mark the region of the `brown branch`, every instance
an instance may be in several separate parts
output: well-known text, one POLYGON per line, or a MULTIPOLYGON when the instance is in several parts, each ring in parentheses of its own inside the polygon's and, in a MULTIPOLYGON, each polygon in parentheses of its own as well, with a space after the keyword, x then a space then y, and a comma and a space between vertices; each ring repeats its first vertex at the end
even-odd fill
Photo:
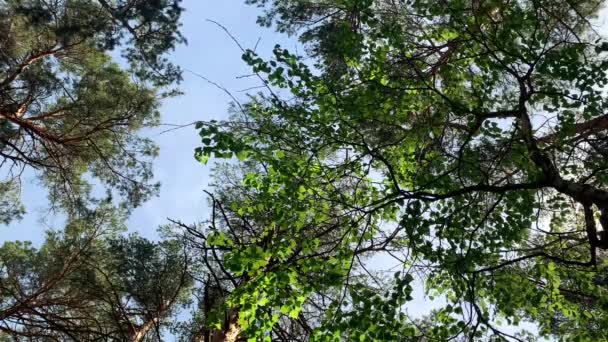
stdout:
MULTIPOLYGON (((581 123, 575 124, 574 127, 575 136, 572 140, 576 141, 577 140, 583 139, 591 135, 608 129, 608 113, 603 115, 595 118, 581 123)), ((543 143, 548 144, 555 142, 559 135, 559 131, 543 136, 536 141, 543 143)))
POLYGON ((57 48, 50 48, 46 50, 37 53, 33 53, 28 57, 13 70, 4 80, 0 81, 0 89, 5 87, 18 78, 20 74, 33 64, 43 58, 56 54, 66 48, 62 46, 57 48))

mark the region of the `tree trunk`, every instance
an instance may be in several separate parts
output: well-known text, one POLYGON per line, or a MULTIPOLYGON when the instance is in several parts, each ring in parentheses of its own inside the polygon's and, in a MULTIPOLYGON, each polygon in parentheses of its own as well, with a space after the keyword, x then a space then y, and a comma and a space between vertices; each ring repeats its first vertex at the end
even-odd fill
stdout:
POLYGON ((210 342, 235 342, 239 340, 241 334, 241 330, 240 326, 238 322, 239 318, 239 314, 237 309, 232 309, 229 311, 227 323, 223 331, 215 331, 211 332, 210 342))
POLYGON ((154 327, 158 320, 159 319, 155 318, 147 321, 132 332, 131 341, 132 342, 139 342, 143 341, 148 332, 154 327))

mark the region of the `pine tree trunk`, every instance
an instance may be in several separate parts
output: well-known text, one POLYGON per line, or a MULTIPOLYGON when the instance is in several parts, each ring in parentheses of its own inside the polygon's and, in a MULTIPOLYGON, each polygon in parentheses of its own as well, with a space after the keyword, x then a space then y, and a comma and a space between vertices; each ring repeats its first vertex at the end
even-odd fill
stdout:
POLYGON ((215 331, 211 332, 210 342, 235 342, 239 340, 241 336, 241 330, 240 326, 238 322, 239 316, 238 310, 234 309, 231 309, 228 316, 227 326, 225 326, 223 331, 215 331))

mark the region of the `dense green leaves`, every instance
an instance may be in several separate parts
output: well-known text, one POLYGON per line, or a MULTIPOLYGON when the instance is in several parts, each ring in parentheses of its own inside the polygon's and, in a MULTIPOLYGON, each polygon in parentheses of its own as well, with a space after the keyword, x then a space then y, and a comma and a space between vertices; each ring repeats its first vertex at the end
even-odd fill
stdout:
MULTIPOLYGON (((395 340, 389 336, 379 336, 368 323, 393 316, 394 329, 414 338, 525 339, 525 333, 511 334, 497 324, 502 320, 514 325, 524 317, 538 324, 539 335, 594 340, 607 338, 588 326, 602 326, 601 304, 583 298, 605 292, 604 285, 599 285, 608 245, 599 228, 608 229, 608 198, 604 152, 606 135, 605 60, 603 37, 596 36, 589 25, 601 2, 535 1, 345 1, 249 1, 269 10, 261 22, 298 35, 309 48, 316 68, 312 72, 305 60, 277 46, 270 61, 246 50, 243 58, 270 88, 236 109, 232 121, 200 126, 204 156, 230 157, 245 150, 244 163, 258 163, 256 169, 242 177, 242 186, 252 192, 243 203, 222 202, 259 233, 272 231, 272 240, 232 241, 227 262, 238 273, 248 270, 256 274, 235 286, 236 298, 250 298, 261 285, 255 282, 285 271, 292 261, 275 244, 300 246, 325 219, 339 218, 302 259, 315 260, 314 254, 327 255, 346 271, 327 277, 306 268, 299 281, 315 275, 314 293, 347 293, 330 297, 325 319, 311 321, 323 338, 395 340), (365 257, 385 254, 414 274, 420 274, 428 293, 445 298, 446 304, 429 316, 434 322, 412 330, 414 320, 400 317, 401 304, 390 306, 391 297, 373 296, 358 286, 386 280, 369 272, 365 257), (324 239, 339 239, 329 251, 324 248, 324 239), (289 225, 282 224, 288 210, 289 225)), ((244 310, 243 336, 280 336, 266 325, 270 316, 250 310, 249 301, 228 301, 237 310, 244 310)), ((281 293, 285 302, 297 298, 297 293, 281 293)))
POLYGON ((109 207, 105 207, 71 222, 60 232, 49 232, 46 240, 38 249, 26 242, 6 242, 0 248, 0 318, 1 336, 20 341, 28 339, 32 336, 52 339, 153 341, 171 326, 180 306, 189 302, 193 282, 188 270, 188 256, 179 241, 167 240, 157 243, 132 235, 125 237, 120 236, 121 222, 124 218, 109 207))

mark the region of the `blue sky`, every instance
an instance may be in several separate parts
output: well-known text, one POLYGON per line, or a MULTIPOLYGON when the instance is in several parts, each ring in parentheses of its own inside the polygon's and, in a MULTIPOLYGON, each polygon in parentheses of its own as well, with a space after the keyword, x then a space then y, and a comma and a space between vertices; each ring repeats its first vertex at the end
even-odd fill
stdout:
MULTIPOLYGON (((237 97, 245 97, 241 90, 260 84, 251 79, 238 79, 236 77, 252 73, 250 69, 242 60, 240 49, 222 29, 207 19, 216 21, 226 27, 239 41, 246 48, 253 48, 260 39, 256 50, 263 55, 268 55, 277 42, 287 47, 294 46, 294 41, 267 28, 259 27, 255 22, 260 9, 245 5, 243 0, 225 0, 221 1, 199 0, 185 0, 183 6, 187 9, 184 14, 182 32, 188 40, 188 45, 179 47, 173 55, 172 60, 183 68, 204 76, 226 88, 237 97)), ((166 217, 178 219, 188 223, 206 218, 207 210, 206 196, 203 192, 209 180, 210 166, 204 166, 193 159, 193 149, 200 145, 200 139, 195 128, 191 126, 159 135, 159 133, 171 127, 161 127, 150 135, 160 145, 160 154, 155 166, 155 175, 162 185, 160 197, 151 200, 135 211, 129 221, 129 228, 145 236, 154 236, 157 225, 167 223, 166 217)), ((199 120, 221 119, 226 117, 230 97, 221 90, 186 70, 181 88, 185 95, 167 100, 161 110, 163 122, 184 124, 199 120)))
MULTIPOLYGON (((269 55, 275 44, 279 43, 286 48, 295 49, 297 40, 276 33, 271 29, 260 27, 255 22, 260 9, 245 5, 243 0, 183 0, 183 6, 186 10, 182 19, 182 32, 188 41, 187 45, 180 46, 170 55, 173 62, 186 69, 202 75, 228 89, 236 96, 244 98, 242 90, 257 84, 253 79, 237 79, 238 76, 250 73, 250 69, 241 59, 241 50, 221 28, 206 19, 213 20, 225 26, 245 48, 253 48, 259 40, 257 51, 262 55, 269 55)), ((193 151, 200 143, 200 138, 193 126, 161 134, 170 127, 162 126, 144 132, 160 145, 160 155, 154 166, 156 179, 162 183, 160 196, 151 200, 135 210, 128 221, 129 230, 150 238, 157 237, 156 230, 158 226, 167 223, 168 217, 190 223, 206 219, 208 211, 204 190, 209 182, 210 166, 204 166, 194 160, 193 151)), ((180 87, 184 95, 166 100, 161 107, 162 123, 184 124, 199 120, 221 119, 226 117, 230 98, 221 90, 187 71, 180 87)), ((46 190, 36 185, 34 176, 30 173, 23 178, 22 199, 28 210, 26 217, 22 220, 0 228, 0 242, 8 240, 30 240, 37 244, 43 241, 45 230, 49 228, 61 229, 62 220, 47 214, 46 190)))

